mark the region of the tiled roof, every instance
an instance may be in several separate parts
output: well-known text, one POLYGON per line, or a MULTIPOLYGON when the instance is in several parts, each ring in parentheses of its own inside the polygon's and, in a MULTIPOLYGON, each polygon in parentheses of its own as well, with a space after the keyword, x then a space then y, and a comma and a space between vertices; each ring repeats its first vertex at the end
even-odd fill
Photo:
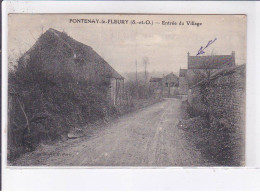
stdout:
POLYGON ((216 55, 212 56, 189 56, 188 59, 188 69, 221 69, 225 67, 230 67, 235 65, 235 57, 232 55, 216 55))

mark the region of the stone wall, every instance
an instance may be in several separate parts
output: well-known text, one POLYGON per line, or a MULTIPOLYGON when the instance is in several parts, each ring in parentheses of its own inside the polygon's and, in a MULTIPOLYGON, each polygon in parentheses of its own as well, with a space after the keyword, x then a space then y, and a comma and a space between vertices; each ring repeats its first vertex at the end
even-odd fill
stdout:
POLYGON ((211 119, 217 119, 227 128, 236 130, 243 131, 245 127, 245 104, 246 86, 245 67, 241 67, 243 68, 239 68, 234 72, 225 76, 221 76, 216 79, 212 80, 210 87, 208 89, 209 112, 211 113, 211 119))
MULTIPOLYGON (((225 135, 228 139, 228 145, 232 151, 233 156, 235 156, 235 160, 240 162, 240 165, 243 165, 245 148, 245 119, 246 83, 246 74, 245 65, 222 71, 211 77, 210 81, 204 81, 189 89, 188 96, 188 102, 191 109, 190 109, 194 116, 206 116, 209 120, 211 130, 219 131, 220 130, 225 131, 225 135)), ((216 134, 212 134, 213 136, 216 134)))
POLYGON ((211 119, 217 119, 225 126, 229 128, 235 128, 241 130, 241 126, 245 124, 245 84, 246 80, 245 73, 245 66, 240 66, 233 69, 224 71, 217 74, 211 78, 210 82, 203 82, 189 89, 188 96, 188 103, 197 114, 209 114, 211 119))

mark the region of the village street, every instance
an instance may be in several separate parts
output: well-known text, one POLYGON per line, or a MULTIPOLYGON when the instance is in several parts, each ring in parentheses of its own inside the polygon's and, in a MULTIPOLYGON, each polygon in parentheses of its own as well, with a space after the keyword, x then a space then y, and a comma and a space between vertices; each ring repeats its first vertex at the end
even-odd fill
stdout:
POLYGON ((54 145, 44 145, 35 151, 27 154, 18 159, 17 163, 23 165, 34 165, 63 166, 186 166, 197 165, 206 163, 201 156, 200 152, 195 150, 191 144, 185 140, 184 134, 183 130, 176 128, 180 118, 180 110, 181 100, 177 99, 171 98, 132 113, 125 115, 104 127, 89 137, 84 137, 76 139, 71 139, 67 141, 58 143, 54 145))

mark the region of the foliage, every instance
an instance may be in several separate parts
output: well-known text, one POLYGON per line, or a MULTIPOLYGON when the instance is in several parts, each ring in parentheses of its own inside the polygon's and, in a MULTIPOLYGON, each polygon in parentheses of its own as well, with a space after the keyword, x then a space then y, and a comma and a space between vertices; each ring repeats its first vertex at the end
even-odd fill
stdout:
POLYGON ((138 82, 132 81, 128 81, 130 82, 126 82, 125 87, 125 91, 127 96, 129 96, 134 99, 149 99, 147 98, 151 97, 151 92, 149 88, 149 85, 144 82, 140 81, 138 82))
POLYGON ((105 78, 96 80, 84 79, 75 76, 69 67, 65 65, 57 71, 47 69, 39 54, 32 55, 26 65, 18 62, 18 66, 9 72, 9 118, 8 143, 9 151, 8 156, 10 160, 16 157, 23 152, 33 150, 41 141, 52 141, 60 138, 66 135, 71 128, 85 125, 87 123, 94 122, 100 119, 105 119, 110 110, 107 98, 107 93, 109 81, 105 78))

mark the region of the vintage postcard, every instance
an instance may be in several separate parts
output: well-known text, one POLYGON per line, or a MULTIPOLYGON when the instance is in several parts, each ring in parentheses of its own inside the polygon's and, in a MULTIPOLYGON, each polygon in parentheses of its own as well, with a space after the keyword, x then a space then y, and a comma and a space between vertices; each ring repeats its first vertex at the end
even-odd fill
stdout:
POLYGON ((246 55, 247 19, 246 15, 157 15, 117 14, 8 14, 8 117, 7 156, 8 166, 27 166, 134 167, 233 166, 245 166, 245 137, 246 55))

